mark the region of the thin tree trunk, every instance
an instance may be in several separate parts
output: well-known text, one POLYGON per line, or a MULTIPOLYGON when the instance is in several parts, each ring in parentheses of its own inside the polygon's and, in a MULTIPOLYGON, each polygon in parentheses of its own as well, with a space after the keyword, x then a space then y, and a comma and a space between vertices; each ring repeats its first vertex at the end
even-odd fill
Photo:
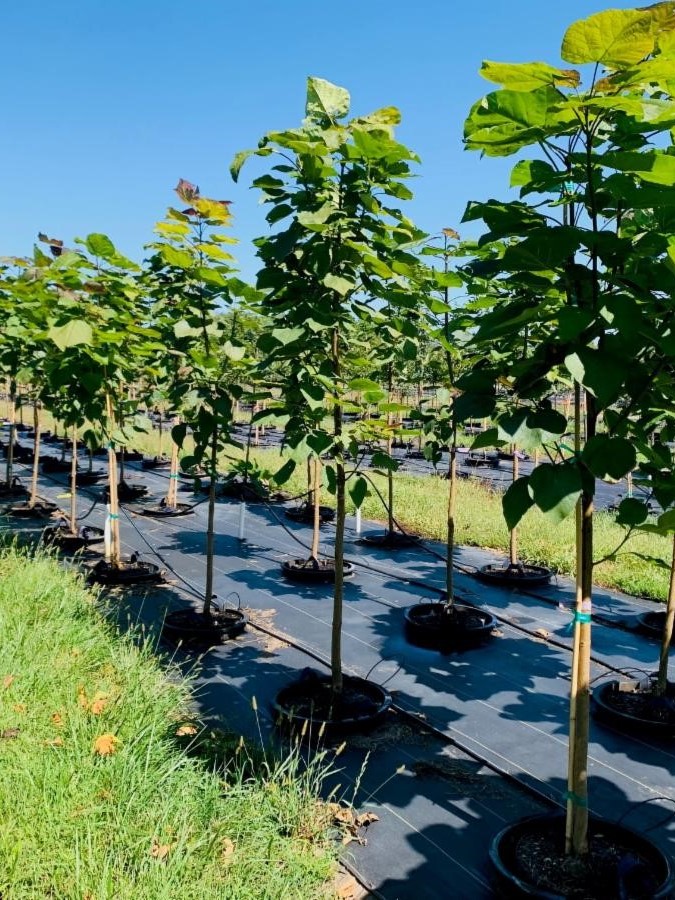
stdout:
POLYGON ((9 421, 10 421, 8 449, 6 471, 6 479, 8 488, 11 488, 11 484, 13 476, 14 447, 16 432, 16 409, 15 405, 16 401, 16 389, 15 384, 12 380, 10 388, 9 421))
MULTIPOLYGON (((117 476, 117 462, 114 445, 109 434, 108 441, 108 469, 110 536, 110 565, 114 568, 119 568, 121 563, 121 556, 119 522, 119 510, 117 476)), ((106 407, 108 423, 108 430, 114 427, 112 397, 107 393, 106 398, 106 407)))
POLYGON ((176 443, 172 441, 171 448, 171 459, 169 479, 169 484, 167 496, 167 504, 170 508, 175 509, 177 502, 177 484, 179 476, 179 472, 178 447, 176 443))
POLYGON ((34 428, 34 457, 32 466, 31 489, 29 504, 31 510, 35 505, 37 498, 37 491, 39 467, 40 441, 40 417, 39 413, 40 407, 39 402, 36 400, 34 404, 34 412, 33 416, 34 428))
MULTIPOLYGON (((343 684, 341 653, 342 623, 344 588, 344 535, 346 512, 345 471, 342 455, 342 448, 338 444, 342 435, 342 409, 340 401, 336 396, 333 412, 336 455, 336 527, 334 553, 335 569, 335 577, 331 643, 331 658, 332 690, 334 695, 342 694, 343 684)), ((339 332, 335 327, 332 338, 332 358, 333 376, 336 386, 339 386, 340 372, 339 332)))
POLYGON ((671 564, 670 579, 665 621, 661 644, 658 677, 655 692, 657 696, 664 696, 667 689, 668 662, 675 618, 675 536, 674 534, 671 564))
POLYGON ((321 520, 320 516, 321 482, 321 462, 318 456, 314 458, 313 484, 312 495, 314 516, 313 519, 313 532, 311 550, 311 559, 318 560, 319 556, 320 530, 320 526, 321 520))
POLYGON ((159 419, 158 424, 159 428, 158 451, 158 458, 161 458, 162 454, 163 436, 163 420, 162 415, 160 409, 159 415, 159 419))
POLYGON ((449 610, 454 605, 454 551, 456 520, 456 496, 457 474, 457 436, 456 425, 453 425, 453 432, 450 449, 448 474, 449 488, 447 513, 446 562, 446 605, 449 610))
POLYGON ((77 429, 73 426, 72 431, 71 465, 70 480, 70 529, 72 534, 77 534, 77 429))
MULTIPOLYGON (((518 563, 518 536, 517 529, 515 526, 510 533, 510 550, 509 554, 510 564, 515 567, 518 563)), ((515 483, 519 476, 519 463, 517 455, 516 446, 512 445, 513 458, 512 463, 512 482, 515 483)))
POLYGON ((218 429, 216 428, 213 433, 211 443, 209 492, 208 509, 206 559, 206 582, 203 614, 206 619, 211 618, 211 603, 213 598, 215 533, 214 527, 217 471, 218 429))
MULTIPOLYGON (((577 514, 577 586, 574 625, 573 664, 570 700, 570 741, 568 763, 568 789, 566 831, 566 853, 576 856, 586 855, 588 851, 588 753, 589 731, 591 630, 593 555, 593 496, 584 492, 579 502, 577 514)), ((581 387, 575 386, 575 452, 580 452, 582 431, 581 412, 581 387)), ((593 432, 595 419, 591 416, 586 416, 586 433, 593 432)))

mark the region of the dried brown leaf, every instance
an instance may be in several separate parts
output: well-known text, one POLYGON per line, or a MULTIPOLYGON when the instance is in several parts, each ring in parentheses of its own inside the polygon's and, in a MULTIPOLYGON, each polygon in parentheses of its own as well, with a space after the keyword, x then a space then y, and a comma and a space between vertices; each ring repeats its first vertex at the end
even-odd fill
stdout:
POLYGON ((96 738, 93 745, 93 751, 97 754, 103 756, 107 756, 115 754, 121 743, 120 739, 110 733, 105 733, 96 738))

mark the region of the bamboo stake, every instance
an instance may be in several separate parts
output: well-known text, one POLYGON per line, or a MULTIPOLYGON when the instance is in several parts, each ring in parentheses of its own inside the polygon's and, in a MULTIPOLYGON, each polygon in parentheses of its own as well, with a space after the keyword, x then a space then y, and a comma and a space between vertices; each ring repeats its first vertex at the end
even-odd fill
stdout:
MULTIPOLYGON (((108 445, 108 461, 109 505, 110 509, 108 516, 110 524, 110 563, 112 567, 119 568, 121 560, 120 553, 119 510, 117 483, 117 461, 113 442, 109 438, 108 445)), ((106 393, 106 407, 108 423, 108 429, 112 428, 114 423, 112 401, 111 396, 106 393)))
POLYGON ((668 597, 665 621, 661 644, 657 684, 655 692, 657 696, 664 696, 666 692, 668 683, 667 679, 669 656, 675 620, 675 535, 673 535, 673 544, 668 597))
MULTIPOLYGON (((515 526, 510 532, 510 544, 509 553, 510 563, 512 566, 516 566, 518 562, 518 538, 517 529, 515 526)), ((512 482, 515 483, 519 476, 519 463, 515 444, 511 446, 513 456, 512 459, 512 482)))
POLYGON ((313 475, 313 488, 312 492, 313 502, 313 530, 311 550, 311 559, 318 560, 319 556, 320 530, 321 470, 321 462, 318 456, 314 458, 313 475))
POLYGON ((172 508, 175 508, 177 504, 177 489, 179 462, 178 459, 178 447, 176 443, 172 441, 171 446, 171 458, 169 484, 167 496, 167 505, 172 508))
POLYGON ((216 426, 213 433, 211 443, 209 494, 208 507, 206 561, 206 581, 203 613, 205 618, 209 619, 212 614, 211 602, 213 598, 215 533, 214 526, 217 470, 218 430, 216 426))
POLYGON ((33 416, 34 428, 34 456, 32 468, 31 485, 31 491, 29 503, 30 509, 34 508, 37 498, 37 491, 39 464, 40 442, 40 427, 39 402, 36 400, 34 404, 34 412, 33 416))
POLYGON ((450 448, 448 477, 449 483, 449 489, 447 513, 446 578, 446 604, 449 609, 454 603, 454 554, 455 532, 456 506, 457 460, 457 433, 456 424, 453 424, 453 434, 450 448))
POLYGON ((77 429, 73 425, 72 432, 71 467, 70 478, 70 530, 73 535, 77 533, 77 501, 76 497, 77 483, 77 429))

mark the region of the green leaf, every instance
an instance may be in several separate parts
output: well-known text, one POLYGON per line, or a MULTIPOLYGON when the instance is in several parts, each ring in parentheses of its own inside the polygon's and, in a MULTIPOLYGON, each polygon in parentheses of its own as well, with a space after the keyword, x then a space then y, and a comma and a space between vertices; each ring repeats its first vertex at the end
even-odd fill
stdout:
POLYGON ((169 245, 162 245, 159 251, 166 264, 184 269, 189 269, 196 265, 196 263, 188 252, 173 247, 169 245))
POLYGON ((173 441, 178 447, 182 447, 187 434, 187 423, 180 423, 172 427, 171 432, 171 436, 173 441))
POLYGON ((571 354, 565 358, 565 365, 572 377, 597 397, 602 407, 607 407, 617 399, 628 371, 626 365, 603 351, 589 348, 581 348, 577 353, 571 354))
POLYGON ((200 335, 202 330, 198 327, 191 326, 184 318, 174 324, 174 334, 176 338, 192 337, 200 335))
POLYGON ((391 457, 388 453, 381 451, 375 451, 371 460, 373 468, 377 469, 381 469, 394 472, 398 470, 399 466, 399 462, 391 457))
POLYGON ((233 181, 237 182, 241 169, 248 158, 254 154, 255 150, 246 150, 237 152, 230 166, 230 173, 233 181))
POLYGON ((327 274, 323 279, 323 284, 328 288, 343 296, 354 290, 355 286, 353 282, 343 277, 331 274, 327 274))
POLYGON ((350 381, 348 385, 349 390, 354 391, 380 391, 380 386, 375 382, 366 378, 355 378, 350 381))
POLYGON ((92 233, 87 236, 85 243, 87 250, 95 256, 107 260, 116 256, 116 250, 113 243, 106 235, 98 233, 92 233))
POLYGON ((86 321, 79 319, 75 319, 61 326, 52 326, 48 332, 48 336, 57 346, 62 351, 70 347, 80 345, 91 345, 93 338, 93 333, 91 327, 86 321))
POLYGON ((582 482, 580 473, 575 463, 567 463, 556 465, 546 463, 539 466, 531 473, 529 480, 530 487, 534 501, 548 519, 556 525, 573 512, 576 504, 582 492, 582 482))
POLYGON ((594 475, 601 479, 609 477, 618 481, 634 468, 636 464, 636 452, 632 442, 619 437, 611 437, 606 434, 600 434, 592 437, 587 441, 582 453, 582 460, 594 475))
POLYGON ((491 427, 477 435, 471 446, 471 451, 495 446, 505 443, 500 439, 497 427, 491 427))
POLYGON ((234 361, 239 361, 243 359, 246 354, 246 347, 242 345, 237 345, 228 340, 227 339, 223 345, 223 352, 228 358, 234 361))
POLYGON ((347 90, 321 78, 309 77, 307 81, 306 116, 314 121, 337 120, 342 118, 348 114, 350 106, 350 96, 347 90))
POLYGON ((290 459, 274 474, 273 479, 276 484, 279 485, 286 483, 293 473, 296 467, 296 460, 290 459))
POLYGON ((621 525, 632 526, 640 525, 647 520, 649 511, 648 506, 640 500, 633 498, 626 498, 619 504, 616 522, 621 525))
POLYGON ((576 87, 580 81, 580 73, 574 70, 561 70, 542 62, 522 63, 502 63, 486 60, 482 63, 480 74, 487 80, 498 84, 515 91, 529 91, 547 85, 562 85, 568 87, 576 87))
POLYGON ((356 479, 350 482, 349 491, 350 496, 356 508, 360 508, 366 496, 368 489, 367 480, 361 476, 357 476, 356 479))
POLYGON ((509 530, 513 530, 518 524, 527 511, 535 504, 529 490, 529 476, 524 476, 519 478, 509 486, 502 499, 502 507, 505 520, 509 530))
POLYGON ((653 30, 653 21, 648 9, 609 9, 573 23, 564 35, 560 56, 566 61, 575 64, 597 63, 610 68, 618 68, 638 63, 654 51, 655 37, 653 30))
POLYGON ((668 532, 675 532, 675 509, 670 509, 659 516, 657 522, 659 529, 668 532))

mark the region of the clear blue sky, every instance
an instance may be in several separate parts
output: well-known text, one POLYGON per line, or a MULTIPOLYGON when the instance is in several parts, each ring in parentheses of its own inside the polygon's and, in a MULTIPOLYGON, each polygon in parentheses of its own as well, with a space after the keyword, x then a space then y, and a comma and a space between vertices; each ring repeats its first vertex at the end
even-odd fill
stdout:
POLYGON ((5 0, 2 13, 2 52, 0 56, 0 160, 3 186, 0 221, 0 255, 29 254, 38 230, 67 241, 92 231, 106 231, 122 251, 139 260, 154 223, 174 199, 172 189, 181 176, 198 184, 205 194, 232 201, 243 276, 253 278, 256 265, 250 240, 267 229, 256 193, 248 188, 254 168, 244 170, 239 185, 232 184, 227 168, 235 152, 254 145, 265 131, 297 126, 302 118, 306 76, 317 75, 349 88, 355 115, 388 105, 399 106, 404 119, 397 136, 423 157, 408 214, 430 233, 446 226, 457 227, 467 200, 506 195, 510 164, 462 150, 462 122, 472 102, 491 89, 478 75, 481 59, 558 62, 562 32, 572 21, 609 6, 628 8, 639 3, 577 0, 563 4, 542 0, 420 0, 341 0, 248 0, 5 0))

